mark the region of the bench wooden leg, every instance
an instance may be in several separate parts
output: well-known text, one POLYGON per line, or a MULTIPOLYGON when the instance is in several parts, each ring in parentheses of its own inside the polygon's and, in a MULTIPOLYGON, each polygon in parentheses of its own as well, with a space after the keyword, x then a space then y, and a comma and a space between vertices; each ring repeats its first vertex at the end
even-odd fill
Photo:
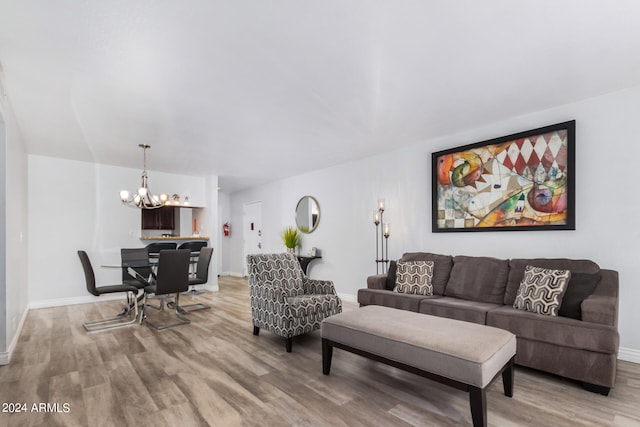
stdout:
POLYGON ((509 397, 513 397, 514 375, 514 358, 512 358, 507 364, 502 372, 502 376, 504 392, 505 396, 509 397))
POLYGON ((469 388, 469 392, 471 411, 473 426, 476 427, 483 427, 487 426, 487 420, 486 397, 485 389, 480 388, 471 386, 469 388))
POLYGON ((323 338, 322 341, 322 353, 323 375, 329 375, 330 373, 331 363, 332 359, 333 347, 329 344, 328 340, 323 338))

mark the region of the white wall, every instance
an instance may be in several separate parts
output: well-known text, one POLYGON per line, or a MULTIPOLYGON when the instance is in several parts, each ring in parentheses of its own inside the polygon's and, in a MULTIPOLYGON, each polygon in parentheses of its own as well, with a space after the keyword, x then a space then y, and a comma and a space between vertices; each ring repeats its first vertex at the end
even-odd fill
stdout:
MULTIPOLYGON (((339 293, 354 299, 358 289, 366 286, 366 277, 375 273, 375 241, 372 217, 378 198, 386 198, 385 222, 390 222, 389 257, 394 260, 407 251, 426 251, 448 254, 485 255, 503 258, 522 257, 564 257, 593 259, 603 268, 618 270, 620 275, 620 310, 619 325, 621 344, 640 359, 640 334, 636 327, 640 322, 640 313, 635 306, 640 297, 637 266, 640 254, 640 228, 636 225, 640 205, 635 187, 638 177, 636 163, 640 156, 640 145, 636 140, 640 132, 640 87, 639 87, 491 124, 484 127, 422 142, 408 148, 301 175, 232 194, 230 211, 232 224, 242 224, 242 205, 250 201, 263 200, 263 244, 266 252, 280 252, 284 249, 279 236, 282 228, 294 224, 294 209, 299 198, 307 194, 317 197, 322 211, 318 229, 303 239, 303 253, 313 245, 322 250, 323 259, 312 262, 309 276, 333 280, 339 293), (576 119, 576 231, 489 232, 479 233, 431 233, 431 152, 502 136, 572 119, 576 119)), ((243 272, 242 235, 237 227, 230 242, 232 272, 243 272)))
POLYGON ((205 190, 206 194, 205 199, 206 203, 206 207, 199 212, 198 223, 202 225, 202 234, 210 237, 209 246, 214 248, 213 255, 209 269, 207 287, 217 291, 218 289, 218 281, 219 265, 216 254, 221 251, 219 242, 220 236, 218 198, 218 176, 207 176, 205 180, 205 190))
POLYGON ((230 196, 226 193, 221 192, 218 194, 219 208, 219 223, 220 233, 219 246, 221 250, 218 253, 216 258, 219 266, 219 271, 221 275, 229 275, 231 271, 230 257, 231 251, 230 241, 231 237, 224 237, 221 228, 225 223, 230 223, 230 230, 232 235, 236 232, 235 227, 241 224, 231 224, 230 203, 230 196))
MULTIPOLYGON (((104 165, 33 155, 28 155, 28 174, 29 178, 28 195, 29 202, 28 219, 29 232, 28 247, 29 258, 28 273, 29 306, 37 307, 88 301, 96 298, 87 294, 81 266, 76 250, 86 250, 91 258, 98 285, 117 283, 121 280, 121 270, 101 268, 101 264, 119 264, 121 247, 141 247, 146 244, 139 240, 141 223, 140 210, 121 205, 118 192, 122 189, 133 189, 139 182, 141 170, 104 165)), ((171 192, 189 193, 204 205, 207 198, 205 178, 171 174, 149 171, 149 186, 154 193, 171 192)))
MULTIPOLYGON (((8 354, 6 350, 8 347, 7 339, 8 335, 7 308, 7 289, 6 266, 7 262, 6 257, 7 251, 6 230, 6 210, 7 190, 6 186, 7 174, 7 147, 6 128, 2 109, 0 109, 0 318, 3 326, 0 330, 0 351, 4 357, 3 359, 8 359, 8 354)), ((0 92, 0 108, 2 108, 4 97, 0 92)), ((3 365, 9 361, 3 360, 3 365)))
POLYGON ((0 364, 8 363, 19 336, 19 332, 27 312, 27 200, 24 196, 27 191, 27 155, 9 100, 5 97, 3 106, 0 110, 0 148, 2 160, 0 170, 2 184, 0 192, 2 192, 1 205, 2 229, 0 233, 0 258, 2 265, 0 280, 0 364))

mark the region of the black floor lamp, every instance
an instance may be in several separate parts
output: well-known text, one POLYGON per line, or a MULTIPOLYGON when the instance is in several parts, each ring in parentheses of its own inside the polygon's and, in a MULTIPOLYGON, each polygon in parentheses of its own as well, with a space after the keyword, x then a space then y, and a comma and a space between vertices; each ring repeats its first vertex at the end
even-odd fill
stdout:
POLYGON ((374 212, 373 218, 376 229, 375 235, 376 237, 376 274, 383 274, 387 272, 388 256, 388 239, 390 235, 389 230, 389 223, 383 223, 383 216, 385 208, 385 202, 383 198, 378 201, 378 207, 374 212))

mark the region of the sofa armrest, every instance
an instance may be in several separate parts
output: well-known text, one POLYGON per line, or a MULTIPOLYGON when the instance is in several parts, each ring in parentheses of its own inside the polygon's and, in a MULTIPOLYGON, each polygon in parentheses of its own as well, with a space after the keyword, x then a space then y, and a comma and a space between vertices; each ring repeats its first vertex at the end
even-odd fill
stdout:
POLYGON ((607 325, 617 327, 617 310, 618 302, 617 298, 608 296, 596 295, 592 294, 582 302, 581 308, 582 314, 582 321, 607 325))
POLYGON ((386 288, 386 281, 387 275, 385 274, 377 274, 379 275, 374 275, 367 277, 367 288, 370 289, 374 289, 385 290, 386 288))
POLYGON ((618 290, 618 275, 617 271, 601 269, 601 280, 593 294, 583 301, 581 307, 583 321, 613 326, 617 328, 618 324, 618 307, 619 303, 618 290))
POLYGON ((304 276, 303 281, 303 290, 305 294, 331 294, 336 295, 335 287, 332 281, 324 280, 310 279, 304 276))

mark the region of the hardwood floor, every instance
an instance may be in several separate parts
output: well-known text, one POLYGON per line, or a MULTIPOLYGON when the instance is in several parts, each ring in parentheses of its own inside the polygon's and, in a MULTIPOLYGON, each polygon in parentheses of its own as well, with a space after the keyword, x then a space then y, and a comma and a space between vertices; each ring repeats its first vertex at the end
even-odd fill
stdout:
MULTIPOLYGON (((253 337, 246 279, 220 278, 220 293, 206 293, 194 299, 211 305, 213 309, 189 314, 192 324, 158 332, 140 325, 89 334, 80 326, 83 320, 110 315, 119 309, 117 301, 33 310, 29 313, 10 365, 0 367, 0 410, 9 410, 8 404, 26 404, 26 412, 15 413, 0 412, 0 426, 240 426, 452 426, 471 425, 468 394, 337 349, 334 353, 331 376, 322 376, 320 332, 294 338, 293 353, 285 353, 284 339, 265 331, 253 337)), ((605 397, 582 390, 575 382, 516 366, 514 398, 503 396, 501 379, 491 386, 487 395, 489 426, 640 426, 640 365, 620 361, 616 387, 605 397)), ((355 304, 345 303, 345 309, 355 309, 355 304)))

